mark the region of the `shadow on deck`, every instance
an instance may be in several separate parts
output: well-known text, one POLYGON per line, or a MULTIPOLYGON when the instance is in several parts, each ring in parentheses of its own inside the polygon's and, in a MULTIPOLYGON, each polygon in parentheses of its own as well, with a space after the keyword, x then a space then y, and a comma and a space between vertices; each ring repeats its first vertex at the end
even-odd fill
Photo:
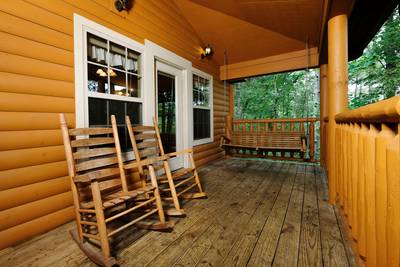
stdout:
MULTIPOLYGON (((200 169, 200 175, 209 199, 190 201, 184 205, 187 214, 187 218, 179 219, 172 233, 132 231, 125 233, 124 240, 127 244, 118 249, 117 258, 122 266, 268 266, 272 265, 281 266, 354 266, 354 259, 341 231, 340 222, 334 210, 326 201, 326 181, 321 169, 316 165, 258 160, 247 160, 231 158, 221 160, 200 169), (128 235, 132 240, 125 240, 128 235)), ((17 246, 0 251, 0 266, 94 266, 78 248, 67 232, 75 227, 75 223, 70 223, 17 246)))

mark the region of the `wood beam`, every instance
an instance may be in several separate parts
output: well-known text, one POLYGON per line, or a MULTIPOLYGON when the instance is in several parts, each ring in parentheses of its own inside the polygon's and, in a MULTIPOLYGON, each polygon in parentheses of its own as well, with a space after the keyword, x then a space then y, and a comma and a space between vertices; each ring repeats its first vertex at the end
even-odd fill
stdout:
POLYGON ((278 55, 251 60, 220 66, 220 80, 237 80, 249 77, 257 76, 274 73, 290 71, 301 69, 316 67, 318 66, 318 60, 319 56, 317 47, 311 47, 307 53, 306 49, 291 52, 278 55), (310 58, 307 61, 307 54, 310 58))
POLYGON ((335 115, 348 109, 348 41, 347 37, 348 29, 348 20, 347 15, 344 11, 343 13, 338 12, 333 16, 331 16, 328 22, 328 115, 329 119, 328 126, 328 170, 329 192, 329 199, 330 203, 334 204, 336 200, 337 185, 336 184, 337 180, 335 166, 336 143, 335 130, 336 124, 335 119, 335 115))

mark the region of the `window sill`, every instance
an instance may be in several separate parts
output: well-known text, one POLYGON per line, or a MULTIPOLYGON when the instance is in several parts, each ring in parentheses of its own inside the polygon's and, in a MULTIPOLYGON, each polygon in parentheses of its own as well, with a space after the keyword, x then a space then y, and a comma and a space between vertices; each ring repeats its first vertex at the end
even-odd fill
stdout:
POLYGON ((214 141, 213 138, 209 137, 211 138, 206 138, 197 140, 193 140, 193 146, 204 145, 202 144, 212 143, 214 141))

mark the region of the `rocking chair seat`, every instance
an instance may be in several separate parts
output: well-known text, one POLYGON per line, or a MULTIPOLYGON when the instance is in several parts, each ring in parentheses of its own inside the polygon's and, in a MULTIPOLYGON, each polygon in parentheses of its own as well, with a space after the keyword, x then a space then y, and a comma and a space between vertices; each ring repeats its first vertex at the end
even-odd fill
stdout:
MULTIPOLYGON (((141 194, 143 194, 147 192, 149 192, 155 189, 155 187, 151 185, 148 185, 144 187, 139 189, 131 190, 127 192, 120 191, 110 194, 107 195, 103 197, 103 209, 105 209, 116 206, 120 204, 124 203, 128 200, 136 197, 141 194)), ((94 204, 92 200, 87 202, 81 202, 81 207, 85 209, 89 209, 94 208, 94 204)))

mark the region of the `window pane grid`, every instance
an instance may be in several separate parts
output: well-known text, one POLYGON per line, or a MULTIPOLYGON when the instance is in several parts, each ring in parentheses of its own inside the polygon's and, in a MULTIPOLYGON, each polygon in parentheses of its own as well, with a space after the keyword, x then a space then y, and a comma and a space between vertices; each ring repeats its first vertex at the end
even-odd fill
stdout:
POLYGON ((206 79, 195 74, 193 74, 193 126, 194 140, 199 140, 211 137, 211 114, 210 91, 210 80, 206 79))
POLYGON ((210 91, 209 86, 209 81, 197 75, 193 75, 193 106, 210 107, 209 98, 210 91))
POLYGON ((107 94, 113 94, 121 96, 134 97, 140 98, 141 93, 140 90, 141 76, 139 70, 140 58, 140 54, 128 48, 108 40, 96 36, 88 32, 87 37, 88 54, 87 58, 88 66, 88 87, 89 91, 107 94), (108 81, 105 83, 105 78, 108 81), (103 81, 104 86, 100 81, 103 81), (94 66, 98 67, 96 70, 94 66))

